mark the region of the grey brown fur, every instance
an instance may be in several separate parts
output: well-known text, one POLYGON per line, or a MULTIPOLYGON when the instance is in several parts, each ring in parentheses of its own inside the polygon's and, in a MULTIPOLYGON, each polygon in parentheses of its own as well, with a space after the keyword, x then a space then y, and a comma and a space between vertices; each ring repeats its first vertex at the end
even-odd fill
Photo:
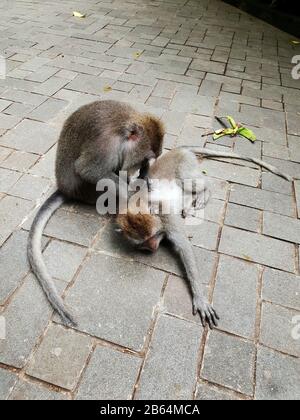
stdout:
MULTIPOLYGON (((193 300, 193 310, 194 314, 199 313, 203 326, 205 326, 207 321, 211 329, 217 325, 219 317, 216 312, 206 299, 200 286, 200 276, 192 245, 185 233, 183 221, 181 214, 136 214, 130 213, 130 207, 127 214, 120 214, 117 218, 117 222, 126 237, 136 246, 141 249, 152 251, 156 251, 163 239, 167 239, 172 245, 180 257, 185 269, 187 278, 191 289, 193 300)), ((175 180, 181 185, 187 178, 200 183, 193 182, 199 188, 192 191, 195 196, 195 200, 191 201, 190 205, 202 207, 206 204, 206 195, 208 188, 207 182, 201 171, 195 154, 188 150, 180 149, 175 149, 163 155, 150 167, 149 174, 149 179, 153 181, 166 179, 170 181, 175 180)), ((161 204, 163 204, 164 199, 162 194, 161 204)), ((146 201, 149 194, 145 194, 146 201)), ((182 206, 181 210, 188 210, 182 206)))
POLYGON ((75 326, 76 322, 65 306, 55 287, 42 258, 41 243, 44 228, 54 212, 69 198, 91 204, 95 204, 99 194, 96 190, 96 185, 100 179, 112 179, 118 188, 118 174, 119 170, 134 172, 140 167, 145 174, 147 171, 149 159, 156 158, 161 154, 164 131, 162 123, 154 116, 137 112, 130 105, 115 101, 98 101, 82 107, 68 118, 63 128, 59 139, 56 160, 56 176, 58 191, 51 196, 41 208, 35 218, 30 232, 28 246, 28 257, 32 268, 48 298, 52 306, 60 315, 64 323, 75 326))

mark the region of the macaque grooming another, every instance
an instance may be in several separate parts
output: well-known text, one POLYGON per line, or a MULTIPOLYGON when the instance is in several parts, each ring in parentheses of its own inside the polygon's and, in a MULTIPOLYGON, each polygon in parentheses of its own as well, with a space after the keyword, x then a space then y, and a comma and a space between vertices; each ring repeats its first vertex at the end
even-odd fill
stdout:
POLYGON ((100 179, 109 179, 114 181, 118 193, 119 178, 118 173, 122 171, 128 171, 129 175, 139 169, 146 174, 149 160, 157 157, 161 154, 164 131, 162 123, 153 115, 140 113, 134 110, 129 104, 108 100, 106 101, 98 101, 82 107, 70 116, 65 123, 58 142, 56 161, 56 176, 58 191, 51 195, 42 206, 34 220, 29 236, 28 249, 28 256, 32 269, 39 281, 52 306, 61 317, 65 324, 77 325, 70 313, 66 309, 63 301, 59 295, 43 261, 41 243, 43 231, 54 212, 65 202, 70 199, 90 204, 95 204, 99 195, 95 188, 100 179))

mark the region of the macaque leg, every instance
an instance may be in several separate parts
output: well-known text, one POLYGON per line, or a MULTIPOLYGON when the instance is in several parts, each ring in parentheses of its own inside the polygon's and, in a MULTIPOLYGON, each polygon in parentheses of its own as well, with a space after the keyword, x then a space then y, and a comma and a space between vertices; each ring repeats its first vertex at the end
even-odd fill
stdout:
POLYGON ((210 329, 214 328, 218 323, 219 316, 210 304, 209 304, 204 296, 200 286, 198 282, 199 276, 196 260, 191 244, 184 234, 177 230, 170 231, 174 228, 172 223, 172 228, 167 234, 167 238, 174 246, 180 256, 185 268, 188 280, 191 288, 193 299, 193 313, 195 314, 199 312, 203 327, 208 322, 210 329))

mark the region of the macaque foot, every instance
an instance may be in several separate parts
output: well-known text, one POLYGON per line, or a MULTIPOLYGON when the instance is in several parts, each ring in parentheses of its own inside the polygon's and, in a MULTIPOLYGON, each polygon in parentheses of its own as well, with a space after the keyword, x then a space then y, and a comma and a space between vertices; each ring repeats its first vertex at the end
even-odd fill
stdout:
POLYGON ((217 327, 218 323, 219 317, 217 313, 209 303, 201 298, 194 297, 193 302, 193 314, 196 315, 198 311, 199 313, 203 327, 205 327, 207 322, 211 330, 216 327, 217 327))

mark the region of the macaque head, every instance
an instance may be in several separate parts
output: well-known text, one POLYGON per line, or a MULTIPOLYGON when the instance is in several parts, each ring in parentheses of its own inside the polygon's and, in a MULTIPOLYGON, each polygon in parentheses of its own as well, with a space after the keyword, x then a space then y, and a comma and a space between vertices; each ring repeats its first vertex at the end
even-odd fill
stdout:
POLYGON ((124 148, 126 155, 123 170, 127 169, 136 164, 140 163, 146 159, 148 160, 159 157, 162 152, 163 137, 165 132, 164 127, 160 120, 149 114, 139 114, 134 121, 128 121, 125 127, 122 128, 122 136, 125 141, 124 144, 124 148))
POLYGON ((161 241, 163 239, 164 235, 160 218, 154 215, 138 213, 138 214, 127 212, 127 214, 122 214, 117 217, 117 223, 121 231, 129 242, 139 249, 148 251, 153 252, 157 251, 161 241))

